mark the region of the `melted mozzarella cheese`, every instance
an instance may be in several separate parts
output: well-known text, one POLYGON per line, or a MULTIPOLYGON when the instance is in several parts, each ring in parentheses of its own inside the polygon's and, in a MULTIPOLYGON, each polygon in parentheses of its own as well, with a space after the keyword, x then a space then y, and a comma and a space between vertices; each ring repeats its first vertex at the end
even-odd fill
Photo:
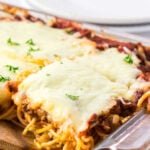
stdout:
POLYGON ((100 51, 100 54, 98 55, 88 55, 84 56, 85 61, 83 61, 84 64, 89 66, 93 68, 93 69, 97 71, 101 74, 102 74, 112 81, 114 82, 118 82, 126 84, 131 84, 134 82, 135 82, 137 76, 140 72, 140 70, 138 70, 136 66, 138 65, 139 61, 134 54, 131 56, 133 60, 133 64, 130 64, 125 61, 124 60, 124 59, 127 55, 123 53, 119 53, 117 49, 115 48, 111 48, 104 51, 100 51), (90 63, 87 63, 87 61, 90 61, 90 63))
POLYGON ((29 63, 19 60, 13 59, 9 57, 3 53, 4 54, 0 54, 0 89, 1 88, 5 85, 5 82, 8 82, 1 79, 2 77, 6 78, 10 80, 17 80, 23 78, 24 75, 25 77, 27 72, 27 75, 32 72, 34 72, 38 70, 39 70, 39 66, 35 65, 36 64, 29 63), (16 70, 12 68, 17 68, 16 70), (19 76, 23 75, 22 76, 22 77, 19 76))
POLYGON ((36 74, 33 74, 23 81, 23 82, 19 87, 19 91, 15 99, 16 104, 20 103, 21 98, 23 93, 27 93, 26 94, 30 101, 30 106, 34 108, 38 104, 46 111, 51 115, 54 121, 61 121, 66 119, 76 127, 78 131, 82 131, 87 128, 87 122, 93 114, 100 114, 101 112, 109 110, 115 103, 114 99, 121 98, 129 98, 128 94, 129 90, 132 96, 134 91, 130 90, 129 83, 132 84, 136 83, 138 86, 141 81, 137 81, 136 78, 140 72, 136 66, 138 62, 136 58, 133 58, 135 63, 131 64, 126 63, 123 59, 126 55, 120 53, 115 49, 109 49, 96 56, 92 55, 79 58, 73 61, 67 59, 63 59, 62 62, 56 62, 44 68, 36 74))
MULTIPOLYGON (((89 67, 92 67, 94 70, 103 75, 113 82, 118 82, 127 86, 129 90, 128 91, 126 94, 125 98, 128 98, 126 99, 131 100, 133 97, 133 93, 136 89, 141 87, 145 85, 147 83, 141 79, 136 80, 138 76, 141 72, 137 67, 140 61, 139 60, 135 55, 134 53, 131 53, 131 57, 133 61, 133 64, 130 64, 123 60, 128 55, 124 53, 119 53, 117 49, 115 48, 111 48, 100 52, 99 55, 89 55, 83 56, 85 60, 86 61, 81 61, 80 58, 75 61, 79 61, 85 65, 89 67), (90 63, 87 63, 88 62, 90 63)), ((82 57, 81 59, 83 59, 82 57)))
POLYGON ((21 22, 14 22, 16 21, 11 22, 1 21, 0 24, 0 28, 1 32, 0 37, 0 43, 1 47, 0 51, 5 51, 16 55, 19 57, 28 57, 28 56, 32 55, 34 59, 47 59, 54 60, 55 56, 64 57, 69 57, 81 56, 90 52, 94 50, 92 49, 95 48, 95 43, 83 38, 82 39, 78 39, 78 38, 72 35, 70 35, 66 33, 61 29, 59 29, 51 28, 39 23, 21 22), (10 38, 12 42, 16 42, 21 44, 17 46, 13 46, 9 45, 7 41, 10 38), (25 42, 31 39, 32 39, 35 44, 36 45, 30 45, 25 42), (29 50, 31 47, 33 48, 29 55, 29 50))

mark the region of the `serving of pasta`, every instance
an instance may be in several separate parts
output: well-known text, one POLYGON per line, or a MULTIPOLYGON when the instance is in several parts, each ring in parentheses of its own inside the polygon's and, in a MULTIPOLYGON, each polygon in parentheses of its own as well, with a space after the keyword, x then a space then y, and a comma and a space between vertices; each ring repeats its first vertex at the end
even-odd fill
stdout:
POLYGON ((48 23, 29 14, 27 10, 9 6, 4 4, 0 4, 4 11, 0 16, 0 107, 0 119, 14 122, 22 126, 22 132, 23 136, 32 135, 33 141, 31 149, 41 149, 86 150, 93 149, 95 145, 105 139, 114 131, 123 124, 140 109, 144 107, 148 111, 150 111, 150 48, 139 43, 126 42, 101 35, 89 29, 84 29, 81 24, 71 21, 58 18, 54 18, 48 23))

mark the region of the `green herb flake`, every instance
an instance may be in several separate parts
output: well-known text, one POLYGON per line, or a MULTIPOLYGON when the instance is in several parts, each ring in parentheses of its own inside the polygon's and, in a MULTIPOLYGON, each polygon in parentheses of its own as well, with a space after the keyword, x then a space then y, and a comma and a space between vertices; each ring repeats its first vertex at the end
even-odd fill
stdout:
POLYGON ((7 44, 11 46, 19 46, 20 44, 16 42, 12 41, 12 39, 10 38, 7 39, 7 44))
POLYGON ((36 48, 30 47, 28 50, 27 55, 31 55, 32 52, 35 52, 40 51, 40 48, 36 48))
POLYGON ((47 73, 46 76, 50 76, 52 74, 47 73))
POLYGON ((130 64, 133 64, 133 60, 131 55, 129 53, 124 59, 124 61, 130 64))
POLYGON ((12 80, 9 78, 11 77, 5 77, 1 75, 0 76, 0 82, 4 82, 12 80))
POLYGON ((75 100, 79 100, 79 96, 69 95, 71 94, 65 94, 68 98, 75 101, 75 100))
POLYGON ((55 54, 54 55, 55 58, 59 57, 59 55, 55 54))
POLYGON ((60 60, 60 64, 63 64, 62 60, 61 62, 60 60))
POLYGON ((30 39, 26 41, 26 44, 33 46, 35 45, 35 44, 32 39, 30 39))
POLYGON ((43 67, 44 66, 39 66, 40 71, 43 67))
POLYGON ((75 33, 75 31, 71 28, 67 28, 66 27, 65 32, 71 35, 75 33))
POLYGON ((19 68, 20 67, 15 67, 11 65, 7 65, 4 67, 8 68, 8 70, 14 73, 16 73, 16 72, 19 68))

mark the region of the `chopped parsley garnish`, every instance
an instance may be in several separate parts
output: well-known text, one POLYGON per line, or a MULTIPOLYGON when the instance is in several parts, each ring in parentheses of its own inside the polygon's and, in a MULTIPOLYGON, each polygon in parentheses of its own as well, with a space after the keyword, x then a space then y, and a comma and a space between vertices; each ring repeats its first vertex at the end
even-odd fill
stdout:
POLYGON ((28 50, 27 55, 31 55, 32 52, 35 52, 40 51, 40 48, 36 48, 30 47, 28 50))
POLYGON ((61 57, 59 56, 61 55, 55 54, 53 55, 55 60, 60 61, 61 57))
POLYGON ((124 59, 124 61, 130 64, 133 64, 133 60, 131 55, 128 54, 124 59))
POLYGON ((71 35, 75 33, 75 31, 71 28, 66 28, 65 31, 66 33, 71 34, 71 35))
POLYGON ((74 100, 78 100, 79 98, 79 96, 69 95, 71 94, 65 94, 69 99, 74 100))
POLYGON ((5 77, 1 75, 0 76, 0 82, 3 82, 10 81, 10 77, 5 77))
POLYGON ((14 73, 16 73, 16 72, 19 68, 20 67, 15 67, 11 65, 6 65, 6 68, 8 68, 8 70, 14 73))
POLYGON ((60 56, 56 54, 54 54, 54 58, 55 56, 56 58, 60 56))
POLYGON ((50 76, 52 74, 47 73, 46 76, 50 76))
POLYGON ((43 67, 44 66, 39 66, 40 71, 43 67))
POLYGON ((62 60, 61 62, 60 60, 60 64, 63 64, 62 60))
POLYGON ((35 44, 32 39, 30 39, 26 41, 26 44, 34 46, 35 44))
POLYGON ((16 42, 12 41, 12 39, 10 38, 8 38, 7 43, 8 45, 13 46, 19 46, 20 44, 16 42))

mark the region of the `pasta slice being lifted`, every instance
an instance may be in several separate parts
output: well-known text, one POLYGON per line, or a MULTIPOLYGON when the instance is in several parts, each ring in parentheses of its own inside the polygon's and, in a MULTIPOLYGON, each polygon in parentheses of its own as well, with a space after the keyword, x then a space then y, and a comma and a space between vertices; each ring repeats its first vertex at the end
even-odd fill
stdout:
POLYGON ((113 48, 98 53, 100 54, 93 54, 81 57, 74 60, 62 59, 62 60, 49 65, 45 67, 37 73, 31 75, 20 84, 17 92, 14 97, 14 101, 17 106, 17 115, 22 124, 26 126, 23 133, 25 136, 30 130, 35 136, 35 144, 37 148, 66 149, 91 149, 97 142, 104 138, 107 134, 111 132, 124 122, 124 120, 132 114, 135 110, 134 101, 137 101, 136 95, 139 90, 146 94, 145 88, 149 83, 144 80, 141 76, 142 72, 138 67, 139 63, 139 59, 133 54, 127 54, 119 52, 117 49, 113 48), (130 56, 131 64, 128 58, 130 56))

